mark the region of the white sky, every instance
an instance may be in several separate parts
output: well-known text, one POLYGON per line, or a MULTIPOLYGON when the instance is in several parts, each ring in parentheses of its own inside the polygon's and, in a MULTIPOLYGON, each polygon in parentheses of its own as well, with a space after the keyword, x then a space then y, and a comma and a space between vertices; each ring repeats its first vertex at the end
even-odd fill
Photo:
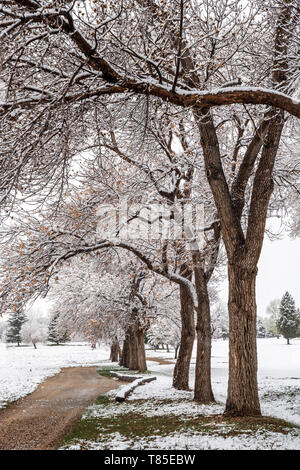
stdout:
MULTIPOLYGON (((265 316, 266 308, 270 301, 276 298, 281 299, 287 289, 295 299, 297 307, 300 307, 300 238, 293 240, 286 234, 281 240, 271 241, 266 237, 264 243, 258 267, 257 288, 257 310, 259 316, 265 316)), ((225 304, 227 304, 227 295, 228 291, 227 284, 227 280, 225 280, 222 287, 220 294, 225 304)))
POLYGON ((269 301, 275 298, 281 298, 287 290, 289 291, 294 298, 298 307, 300 307, 300 239, 291 240, 289 237, 285 236, 283 240, 278 240, 272 242, 266 239, 264 245, 259 264, 259 270, 257 282, 257 296, 258 314, 263 316, 269 301))

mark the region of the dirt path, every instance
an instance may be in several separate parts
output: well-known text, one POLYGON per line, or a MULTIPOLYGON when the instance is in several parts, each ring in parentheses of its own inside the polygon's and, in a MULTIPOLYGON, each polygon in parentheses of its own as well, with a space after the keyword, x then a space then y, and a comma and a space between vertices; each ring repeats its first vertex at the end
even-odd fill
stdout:
POLYGON ((72 427, 75 421, 80 418, 86 407, 90 404, 100 395, 118 387, 123 383, 99 375, 96 371, 96 367, 75 367, 64 369, 58 374, 46 380, 30 395, 12 404, 7 408, 0 411, 0 450, 22 449, 54 449, 56 444, 72 427))
POLYGON ((146 361, 147 360, 155 362, 158 362, 160 366, 161 365, 174 365, 174 362, 171 362, 162 358, 156 358, 146 357, 146 361))

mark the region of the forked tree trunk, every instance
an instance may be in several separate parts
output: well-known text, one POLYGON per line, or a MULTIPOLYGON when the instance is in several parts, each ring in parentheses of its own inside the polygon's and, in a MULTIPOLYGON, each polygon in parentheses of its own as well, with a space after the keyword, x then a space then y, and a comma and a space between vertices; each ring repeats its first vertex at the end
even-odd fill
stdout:
POLYGON ((139 318, 138 320, 137 312, 133 311, 132 314, 132 319, 131 323, 128 327, 126 332, 125 337, 120 365, 128 368, 132 370, 138 370, 140 373, 147 370, 145 350, 144 339, 144 332, 140 325, 139 318))
POLYGON ((177 359, 173 375, 173 387, 180 390, 189 390, 189 378, 190 364, 193 347, 194 344, 195 334, 194 311, 193 304, 188 288, 180 284, 181 321, 182 326, 181 329, 181 340, 177 359))
POLYGON ((196 327, 197 335, 197 349, 196 360, 195 377, 194 398, 197 402, 204 403, 209 403, 214 401, 214 397, 211 384, 211 330, 210 305, 205 275, 200 267, 196 265, 194 270, 197 295, 198 300, 197 315, 197 323, 196 327))
POLYGON ((228 391, 225 414, 232 416, 253 416, 261 414, 258 394, 257 373, 256 319, 256 306, 255 287, 257 271, 248 270, 237 261, 229 264, 228 268, 229 280, 229 319, 230 327, 229 350, 229 374, 228 391))

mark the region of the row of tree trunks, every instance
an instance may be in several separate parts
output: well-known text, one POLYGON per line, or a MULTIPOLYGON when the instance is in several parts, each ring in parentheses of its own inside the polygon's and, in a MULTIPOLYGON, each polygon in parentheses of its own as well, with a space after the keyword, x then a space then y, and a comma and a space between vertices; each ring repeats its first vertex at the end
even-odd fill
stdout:
MULTIPOLYGON (((214 398, 211 385, 211 340, 210 307, 206 281, 200 268, 195 268, 195 275, 198 300, 199 304, 197 310, 197 328, 195 329, 194 312, 194 307, 188 286, 180 285, 180 301, 182 328, 181 333, 181 341, 173 375, 173 387, 180 390, 189 390, 189 382, 190 365, 195 337, 195 331, 197 332, 197 349, 195 379, 194 397, 198 402, 207 403, 214 401, 214 398)), ((144 341, 144 333, 140 326, 137 311, 133 311, 130 325, 128 327, 125 336, 120 364, 132 370, 137 370, 141 372, 147 370, 144 341)), ((116 363, 120 356, 120 348, 117 340, 111 345, 111 360, 116 363)))
POLYGON ((144 332, 140 324, 138 317, 138 312, 133 309, 131 321, 126 331, 125 336, 120 364, 121 365, 131 370, 138 370, 139 372, 143 372, 147 370, 145 350, 144 339, 144 332))
MULTIPOLYGON (((207 280, 204 273, 201 268, 199 254, 194 257, 194 273, 197 296, 198 300, 197 315, 197 324, 196 328, 197 336, 197 348, 195 374, 194 399, 201 403, 209 403, 214 401, 214 397, 211 384, 211 333, 210 304, 207 286, 207 280)), ((185 390, 189 390, 189 380, 190 364, 195 337, 194 307, 189 290, 186 286, 180 284, 181 322, 182 320, 181 342, 178 356, 174 370, 173 381, 173 385, 176 389, 185 390)))

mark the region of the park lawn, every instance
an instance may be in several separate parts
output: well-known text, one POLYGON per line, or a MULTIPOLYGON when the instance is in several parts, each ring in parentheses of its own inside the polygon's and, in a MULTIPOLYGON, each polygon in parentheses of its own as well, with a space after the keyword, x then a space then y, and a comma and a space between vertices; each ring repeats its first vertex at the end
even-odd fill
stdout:
POLYGON ((60 445, 60 449, 78 450, 135 449, 169 449, 173 450, 220 449, 300 449, 300 427, 279 419, 270 417, 242 418, 224 418, 221 413, 223 409, 222 404, 197 405, 190 398, 142 399, 132 399, 120 404, 115 401, 113 394, 109 393, 100 397, 95 404, 89 407, 81 420, 77 422, 76 426, 60 445))
MULTIPOLYGON (((136 389, 126 402, 120 404, 115 401, 116 390, 98 398, 97 402, 88 408, 73 430, 59 446, 64 449, 165 449, 177 450, 188 449, 300 449, 300 340, 293 340, 293 345, 287 346, 284 339, 258 339, 259 375, 259 386, 263 418, 224 418, 222 414, 225 406, 228 363, 228 342, 221 340, 213 341, 212 379, 216 402, 209 405, 200 405, 193 402, 193 391, 178 391, 172 388, 172 377, 173 365, 148 361, 148 366, 152 374, 156 375, 157 380, 136 389)), ((171 351, 158 350, 146 352, 148 357, 174 362, 171 351)), ((195 354, 193 354, 190 385, 193 385, 195 354)), ((100 372, 106 374, 109 367, 105 366, 100 372)))
MULTIPOLYGON (((147 357, 154 358, 156 362, 148 360, 148 367, 151 374, 156 376, 157 380, 136 389, 125 403, 117 404, 114 398, 116 391, 110 392, 87 409, 83 417, 76 425, 72 432, 59 447, 69 449, 202 449, 300 449, 300 354, 300 340, 296 339, 288 346, 283 338, 276 339, 258 339, 259 388, 263 418, 224 419, 222 415, 225 405, 228 374, 228 341, 219 340, 213 341, 212 354, 212 382, 216 403, 203 406, 193 402, 193 391, 178 391, 172 388, 172 376, 174 364, 174 352, 162 350, 147 350, 147 357)), ((39 345, 37 351, 30 347, 7 347, 1 344, 0 367, 0 407, 33 391, 45 378, 57 374, 62 367, 98 366, 104 375, 109 376, 109 349, 104 347, 92 350, 89 345, 72 343, 62 347, 51 347, 39 345)), ((194 377, 195 354, 194 350, 191 367, 190 386, 193 387, 194 377)), ((112 368, 119 368, 115 363, 112 368)))

